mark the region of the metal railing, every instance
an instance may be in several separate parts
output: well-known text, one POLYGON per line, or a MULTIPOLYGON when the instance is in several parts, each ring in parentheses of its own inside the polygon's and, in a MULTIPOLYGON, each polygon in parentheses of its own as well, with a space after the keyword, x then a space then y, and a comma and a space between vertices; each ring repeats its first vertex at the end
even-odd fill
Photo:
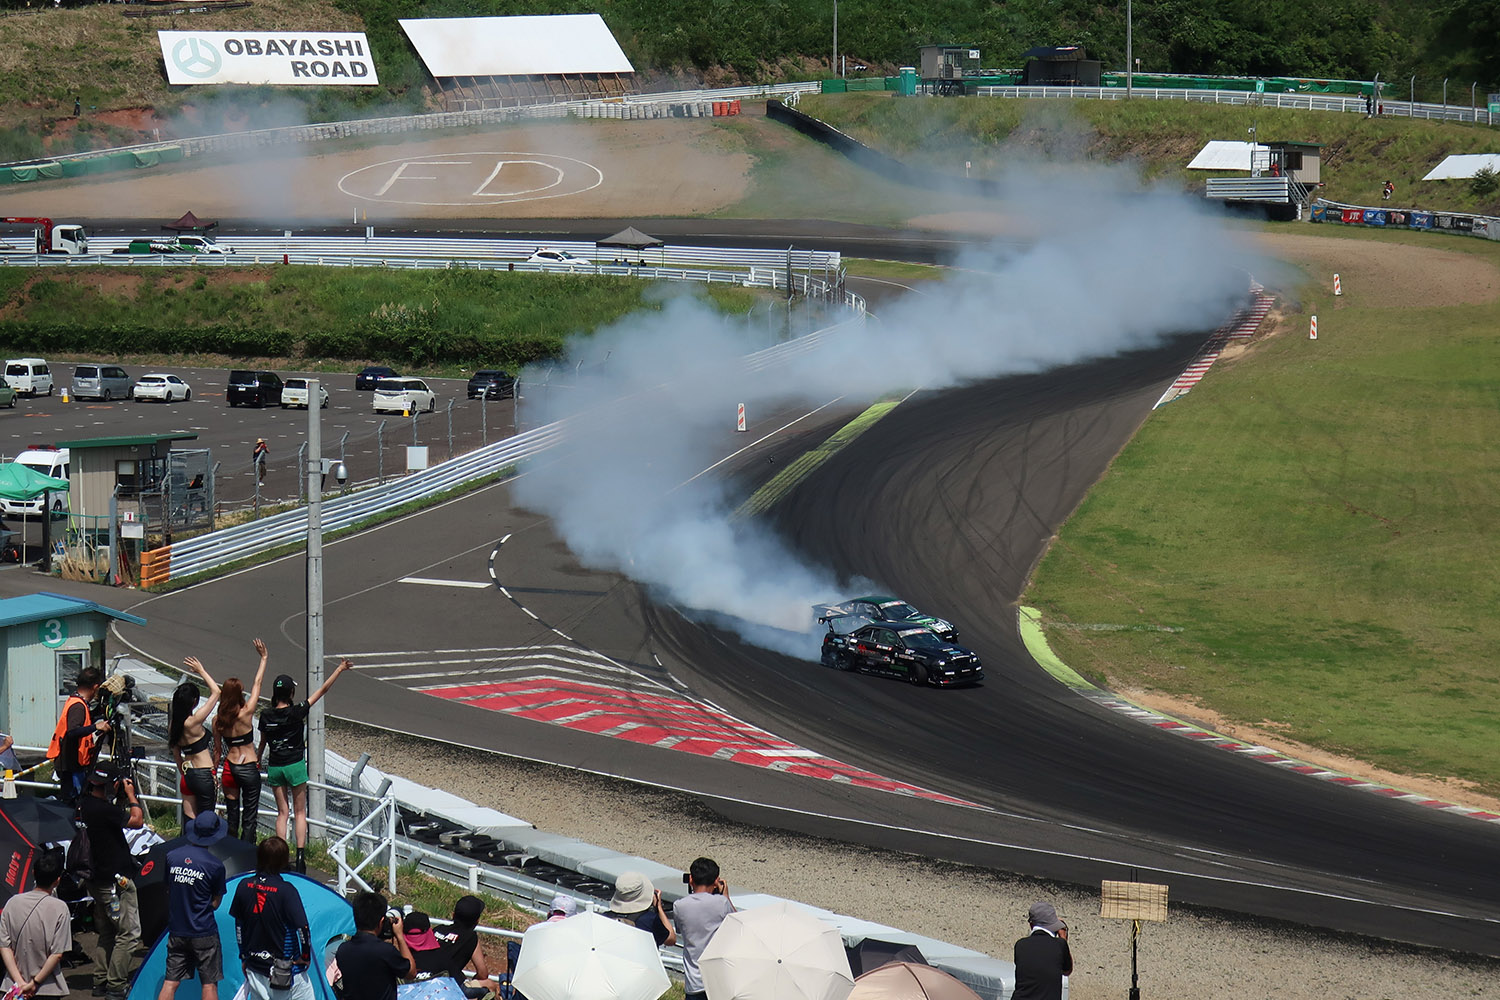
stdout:
MULTIPOLYGON (((1131 92, 1132 99, 1165 100, 1311 110, 1364 114, 1367 110, 1366 98, 1358 95, 1287 93, 1260 93, 1236 90, 1207 90, 1180 88, 1155 88, 1135 87, 1131 92)), ((1072 99, 1125 100, 1127 91, 1120 87, 1045 86, 1041 87, 978 87, 975 92, 980 96, 1020 99, 1072 99)), ((1383 115, 1494 125, 1494 114, 1485 107, 1466 107, 1407 101, 1382 100, 1383 115)))
POLYGON ((86 159, 123 152, 143 152, 179 147, 187 157, 209 153, 255 149, 293 144, 329 141, 359 136, 393 134, 434 129, 467 128, 512 121, 565 117, 602 104, 636 105, 701 103, 725 100, 778 96, 800 92, 815 93, 821 90, 821 82, 814 81, 704 90, 628 95, 611 101, 594 98, 547 104, 398 116, 293 126, 157 141, 77 153, 45 160, 14 161, 0 166, 53 162, 63 159, 86 159))

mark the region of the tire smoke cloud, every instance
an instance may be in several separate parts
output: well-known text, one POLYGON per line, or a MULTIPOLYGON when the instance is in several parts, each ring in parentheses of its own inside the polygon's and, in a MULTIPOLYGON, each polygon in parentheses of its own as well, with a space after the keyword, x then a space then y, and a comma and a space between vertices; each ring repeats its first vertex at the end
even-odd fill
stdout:
POLYGON ((1035 235, 1023 243, 997 241, 963 250, 942 285, 883 304, 878 317, 820 340, 816 347, 762 372, 750 372, 742 357, 764 346, 764 329, 720 313, 691 295, 669 292, 659 311, 634 314, 589 337, 574 338, 557 368, 522 372, 526 423, 568 420, 567 441, 513 484, 518 503, 549 516, 576 557, 590 567, 621 572, 688 615, 731 630, 755 644, 816 660, 820 633, 811 608, 875 588, 901 594, 900 581, 842 580, 794 551, 761 520, 735 516, 736 506, 760 484, 703 471, 746 442, 729 431, 737 401, 754 416, 793 406, 863 404, 918 388, 933 391, 1151 347, 1172 334, 1216 328, 1246 299, 1249 271, 1264 270, 1217 215, 1181 194, 1147 187, 1125 169, 1053 169, 1011 176, 998 203, 1017 230, 1035 235))

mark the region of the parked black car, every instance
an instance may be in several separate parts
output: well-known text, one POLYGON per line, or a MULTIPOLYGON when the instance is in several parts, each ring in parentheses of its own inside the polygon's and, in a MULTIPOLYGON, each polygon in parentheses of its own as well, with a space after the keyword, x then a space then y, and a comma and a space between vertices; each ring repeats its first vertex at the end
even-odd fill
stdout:
POLYGON ((231 370, 226 391, 226 399, 230 407, 245 405, 260 407, 271 405, 280 405, 283 386, 283 381, 276 373, 268 371, 240 370, 231 370))
POLYGON ((899 627, 888 623, 872 623, 858 615, 833 618, 823 641, 821 658, 824 665, 848 671, 865 672, 901 678, 915 684, 943 686, 977 683, 983 681, 983 670, 978 656, 970 650, 944 640, 924 626, 899 627))
POLYGON ((479 370, 469 379, 467 387, 467 398, 501 399, 514 397, 516 377, 502 370, 479 370))
POLYGON ((361 391, 374 391, 377 384, 381 379, 399 377, 395 370, 384 366, 367 366, 356 375, 355 384, 355 389, 361 391))

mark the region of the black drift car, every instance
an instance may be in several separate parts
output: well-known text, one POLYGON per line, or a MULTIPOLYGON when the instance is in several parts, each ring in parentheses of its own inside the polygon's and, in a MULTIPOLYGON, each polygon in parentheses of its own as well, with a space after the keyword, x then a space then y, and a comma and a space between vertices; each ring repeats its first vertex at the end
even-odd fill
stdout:
POLYGON ((942 686, 977 683, 983 680, 983 670, 978 656, 970 650, 942 639, 927 627, 873 623, 856 615, 832 619, 823 641, 821 658, 824 665, 850 671, 858 671, 906 679, 912 683, 942 686))

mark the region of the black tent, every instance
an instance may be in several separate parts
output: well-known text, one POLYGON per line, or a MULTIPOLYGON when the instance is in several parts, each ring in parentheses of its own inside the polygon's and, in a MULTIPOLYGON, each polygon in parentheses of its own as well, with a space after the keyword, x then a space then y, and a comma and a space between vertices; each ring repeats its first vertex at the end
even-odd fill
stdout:
POLYGON ((0 904, 17 894, 28 890, 32 884, 32 870, 37 854, 45 844, 72 839, 75 833, 72 808, 54 799, 24 795, 12 800, 0 800, 0 848, 9 858, 4 879, 0 883, 0 904))
POLYGON ((929 964, 918 947, 912 944, 883 941, 867 937, 852 947, 846 946, 846 953, 853 973, 856 977, 892 962, 904 962, 920 964, 929 964))
POLYGON ((602 240, 596 241, 596 248, 614 248, 633 249, 639 256, 646 248, 665 247, 664 241, 646 234, 631 226, 612 236, 602 240))
POLYGON ((218 221, 203 222, 189 210, 176 221, 162 226, 163 230, 178 232, 205 233, 218 227, 218 221))

